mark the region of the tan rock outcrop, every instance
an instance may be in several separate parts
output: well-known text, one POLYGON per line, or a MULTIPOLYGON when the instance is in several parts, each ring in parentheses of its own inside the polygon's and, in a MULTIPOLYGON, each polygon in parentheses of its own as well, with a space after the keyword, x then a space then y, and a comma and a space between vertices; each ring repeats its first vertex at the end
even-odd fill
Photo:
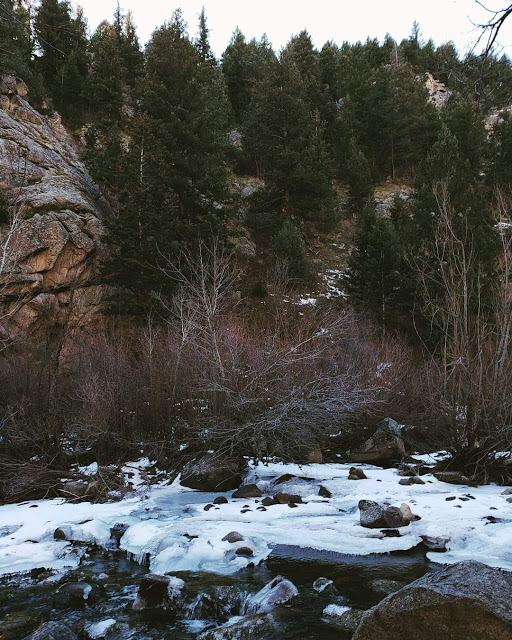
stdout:
MULTIPOLYGON (((108 205, 88 173, 73 138, 64 128, 58 115, 43 116, 29 105, 26 85, 13 75, 4 75, 0 80, 0 186, 19 221, 11 235, 0 271, 0 321, 3 335, 15 336, 35 328, 41 317, 57 322, 63 314, 69 316, 71 303, 75 317, 87 318, 98 310, 102 291, 94 281, 102 251, 101 238, 104 229, 102 218, 108 210, 108 205)), ((0 248, 4 245, 10 229, 7 224, 0 225, 0 248)))
POLYGON ((425 85, 429 93, 429 99, 428 101, 438 108, 443 108, 453 93, 445 84, 437 80, 429 73, 427 73, 425 85))

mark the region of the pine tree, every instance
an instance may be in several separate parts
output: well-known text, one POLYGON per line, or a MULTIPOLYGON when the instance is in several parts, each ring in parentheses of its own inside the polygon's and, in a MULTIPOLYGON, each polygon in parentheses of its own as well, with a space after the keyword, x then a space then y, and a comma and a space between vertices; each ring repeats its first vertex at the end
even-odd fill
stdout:
POLYGON ((154 32, 147 48, 147 70, 146 89, 142 105, 153 124, 153 131, 159 139, 165 158, 163 182, 177 194, 181 216, 194 217, 211 208, 218 198, 221 202, 226 196, 226 165, 225 160, 227 149, 226 135, 228 110, 225 88, 221 72, 215 68, 201 65, 197 50, 189 38, 181 14, 176 11, 171 22, 154 32))
POLYGON ((236 29, 222 57, 222 69, 226 82, 228 94, 236 124, 240 124, 243 120, 246 111, 253 97, 256 86, 258 86, 277 63, 276 57, 265 35, 259 42, 253 39, 248 43, 240 30, 236 29))
POLYGON ((156 299, 150 296, 151 292, 169 292, 171 284, 158 267, 162 260, 162 255, 177 256, 183 243, 192 246, 197 239, 222 234, 228 194, 225 156, 228 104, 222 72, 216 67, 203 64, 196 48, 188 36, 181 14, 178 10, 170 21, 154 32, 147 48, 147 75, 145 79, 145 90, 130 127, 130 145, 123 158, 119 202, 119 216, 109 227, 108 242, 117 249, 105 267, 105 275, 120 287, 132 292, 132 310, 143 310, 156 299))
POLYGON ((397 301, 401 283, 401 262, 402 258, 399 242, 392 223, 389 219, 377 216, 374 201, 369 199, 364 209, 358 216, 354 240, 354 247, 348 263, 349 270, 346 285, 347 290, 353 302, 368 311, 380 322, 384 325, 389 325, 398 315, 397 301))
POLYGON ((121 46, 122 30, 120 34, 115 21, 113 25, 104 20, 97 28, 91 39, 91 51, 93 57, 88 85, 89 89, 90 102, 93 109, 102 125, 107 127, 120 122, 122 117, 123 97, 123 81, 124 75, 123 62, 121 54, 121 46))
POLYGON ((42 0, 35 17, 34 27, 39 46, 42 52, 40 63, 42 73, 46 86, 54 100, 57 107, 67 117, 73 119, 79 119, 85 78, 87 73, 87 46, 86 27, 83 15, 80 11, 72 19, 70 4, 67 0, 42 0))
POLYGON ((278 258, 284 261, 287 271, 288 277, 293 281, 302 281, 306 280, 309 272, 305 253, 305 244, 301 236, 299 231, 289 219, 285 219, 275 238, 274 245, 274 250, 278 258))
POLYGON ((142 51, 131 12, 128 12, 124 19, 124 27, 121 39, 121 57, 123 62, 124 80, 127 85, 133 90, 144 71, 144 55, 142 51))
POLYGON ((0 0, 0 67, 4 70, 14 70, 21 74, 21 70, 29 65, 31 52, 30 41, 30 33, 25 22, 20 20, 17 11, 17 4, 12 0, 0 0))
POLYGON ((244 143, 257 160, 261 173, 264 177, 268 205, 288 215, 295 214, 324 223, 333 219, 332 169, 323 137, 324 125, 317 112, 311 112, 306 89, 298 69, 290 59, 285 56, 266 76, 255 92, 245 121, 244 134, 244 143))
POLYGON ((32 59, 34 44, 31 32, 30 17, 29 10, 18 0, 0 0, 0 70, 15 73, 26 82, 31 93, 31 101, 37 105, 41 97, 42 86, 40 75, 33 69, 32 59))
POLYGON ((350 213, 355 216, 362 212, 369 200, 373 200, 374 188, 370 167, 363 152, 358 149, 352 139, 350 146, 350 151, 345 168, 344 176, 348 186, 348 208, 350 213))
POLYGON ((374 163, 376 172, 383 177, 391 176, 393 178, 405 172, 412 175, 424 156, 425 150, 433 144, 440 123, 435 108, 427 102, 426 88, 419 82, 411 68, 403 64, 398 66, 390 65, 378 70, 374 74, 366 110, 364 112, 365 122, 364 126, 365 132, 361 145, 368 150, 368 159, 374 163))
POLYGON ((484 123, 484 115, 478 107, 472 98, 466 98, 456 93, 449 100, 442 112, 442 120, 457 140, 460 155, 468 161, 471 172, 478 173, 481 169, 486 150, 487 134, 484 123))
POLYGON ((217 64, 217 62, 211 48, 209 40, 209 30, 207 26, 205 11, 203 6, 199 18, 199 33, 195 44, 198 51, 201 62, 206 63, 213 66, 217 64))
POLYGON ((503 190, 507 195, 512 193, 512 119, 507 113, 502 122, 495 127, 492 133, 490 148, 491 161, 490 162, 488 183, 491 188, 497 188, 503 190))

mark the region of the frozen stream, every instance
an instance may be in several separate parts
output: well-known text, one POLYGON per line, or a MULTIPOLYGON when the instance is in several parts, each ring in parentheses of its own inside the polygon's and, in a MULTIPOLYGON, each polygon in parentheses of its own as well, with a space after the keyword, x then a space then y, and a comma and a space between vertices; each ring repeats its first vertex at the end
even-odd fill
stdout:
POLYGON ((224 494, 230 502, 204 510, 219 494, 204 493, 184 488, 176 481, 173 485, 146 487, 141 483, 135 494, 117 503, 95 504, 86 503, 72 504, 59 499, 0 506, 0 575, 42 566, 60 570, 78 566, 81 551, 69 541, 88 542, 109 548, 112 526, 123 525, 127 529, 121 540, 121 547, 139 562, 150 560, 151 570, 158 573, 178 571, 209 571, 229 575, 250 563, 256 564, 268 557, 274 545, 281 544, 348 554, 364 555, 411 549, 420 543, 422 535, 449 538, 447 553, 429 553, 427 557, 436 562, 451 563, 467 559, 477 559, 492 566, 512 570, 512 505, 502 493, 504 488, 494 485, 472 487, 446 484, 429 475, 421 476, 426 484, 400 485, 397 470, 362 465, 369 479, 356 481, 347 479, 349 464, 288 465, 277 463, 252 467, 245 482, 255 482, 265 495, 278 491, 300 495, 304 503, 293 509, 286 505, 274 505, 260 511, 261 498, 231 499, 231 492, 224 494), (401 529, 399 537, 387 537, 377 529, 367 529, 360 526, 358 504, 362 498, 397 505, 406 502, 421 519, 401 529), (243 535, 255 554, 250 558, 231 555, 233 546, 221 539, 233 529, 243 535), (296 476, 274 488, 273 482, 284 474, 296 476), (54 533, 57 526, 64 531, 68 540, 54 540, 54 533), (318 495, 320 484, 333 495, 329 500, 318 495))
MULTIPOLYGON (((202 493, 182 487, 177 480, 171 485, 144 485, 143 460, 129 466, 135 474, 136 492, 120 502, 101 504, 71 504, 59 499, 0 506, 0 574, 5 576, 0 587, 0 630, 7 640, 18 640, 26 636, 24 622, 8 634, 2 628, 14 619, 38 612, 39 620, 57 619, 103 623, 116 620, 107 638, 192 638, 207 625, 221 622, 222 618, 174 621, 144 618, 144 613, 131 612, 140 575, 149 572, 179 576, 199 594, 221 584, 243 593, 254 592, 279 573, 287 577, 299 587, 299 603, 282 610, 283 638, 343 638, 322 619, 322 610, 330 602, 367 609, 384 596, 376 592, 371 581, 384 578, 406 583, 412 581, 437 564, 473 559, 512 571, 512 506, 502 486, 490 485, 476 488, 440 482, 430 474, 421 476, 425 484, 400 485, 398 471, 362 464, 368 479, 348 480, 348 464, 285 465, 280 463, 252 466, 244 482, 257 484, 265 496, 279 492, 300 495, 303 503, 292 509, 285 503, 262 508, 262 498, 232 499, 231 492, 223 494, 202 493), (387 537, 383 531, 360 527, 358 503, 362 498, 399 506, 405 501, 421 519, 387 537), (88 581, 98 594, 84 609, 56 606, 53 598, 61 576, 66 580, 88 581), (336 597, 316 594, 311 585, 320 575, 333 580, 337 590, 336 597), (421 535, 448 539, 446 553, 426 552, 421 535), (230 532, 237 531, 244 539, 234 544, 222 539, 230 532), (249 546, 253 556, 236 555, 237 548, 249 546), (207 508, 221 494, 229 502, 207 508), (319 495, 320 485, 332 495, 329 499, 319 495), (284 473, 293 477, 276 485, 276 481, 284 473), (120 550, 110 531, 117 528, 120 550), (57 527, 67 539, 54 539, 57 527), (307 627, 308 635, 300 635, 307 627)), ((27 629, 35 620, 26 620, 27 629)))

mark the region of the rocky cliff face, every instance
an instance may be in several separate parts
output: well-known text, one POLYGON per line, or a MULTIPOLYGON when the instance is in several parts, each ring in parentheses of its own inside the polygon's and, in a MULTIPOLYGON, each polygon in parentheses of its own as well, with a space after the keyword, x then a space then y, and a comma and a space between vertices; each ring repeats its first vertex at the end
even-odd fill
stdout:
POLYGON ((429 94, 429 102, 439 109, 445 106, 452 94, 451 90, 447 88, 445 84, 439 81, 435 80, 433 76, 427 72, 425 84, 429 94))
POLYGON ((18 222, 14 227, 0 223, 0 246, 4 248, 3 265, 0 259, 0 333, 12 337, 36 328, 41 320, 59 322, 72 316, 83 321, 97 311, 102 289, 93 283, 101 253, 102 219, 108 207, 81 160, 78 148, 63 126, 58 115, 43 116, 31 107, 27 99, 27 89, 23 82, 11 75, 4 75, 0 80, 0 186, 18 222), (6 248, 6 238, 10 232, 10 237, 6 248))

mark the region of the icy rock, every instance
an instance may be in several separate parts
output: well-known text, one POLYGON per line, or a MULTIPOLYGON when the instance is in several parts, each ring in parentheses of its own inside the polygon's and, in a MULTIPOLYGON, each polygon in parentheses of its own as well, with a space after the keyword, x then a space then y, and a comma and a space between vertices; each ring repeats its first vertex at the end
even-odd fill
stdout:
POLYGON ((235 554, 238 556, 251 557, 255 554, 251 548, 244 546, 243 546, 236 549, 235 554))
POLYGON ((263 637, 275 630, 276 624, 274 618, 270 613, 261 613, 244 617, 236 617, 217 628, 203 633, 197 636, 197 640, 255 640, 263 637))
POLYGON ((388 526, 385 516, 385 508, 377 502, 368 500, 361 500, 358 505, 360 512, 360 525, 367 528, 379 528, 388 526))
POLYGON ((405 486, 409 486, 415 484, 419 484, 424 485, 425 483, 420 477, 416 476, 409 476, 411 477, 406 477, 402 478, 399 480, 399 484, 405 486))
POLYGON ((84 582, 77 582, 73 583, 67 583, 62 585, 57 591, 55 595, 55 602, 60 606, 67 606, 71 604, 77 604, 81 602, 87 601, 90 597, 92 590, 92 586, 84 582))
POLYGON ((284 493, 276 493, 273 497, 274 501, 279 504, 298 503, 302 503, 302 499, 301 496, 292 494, 284 493))
POLYGON ((240 487, 232 493, 232 498, 257 498, 263 495, 260 489, 254 484, 247 484, 249 485, 244 485, 240 487))
POLYGON ((512 488, 507 488, 500 494, 505 496, 508 495, 512 495, 512 488))
POLYGON ((239 542, 244 540, 244 536, 243 536, 239 533, 235 531, 232 531, 222 538, 222 541, 226 541, 232 544, 239 542))
POLYGON ((300 481, 298 477, 288 473, 282 475, 272 482, 274 486, 288 482, 292 480, 296 481, 300 481))
POLYGON ((31 634, 23 640, 78 640, 76 635, 71 630, 68 626, 60 622, 47 622, 42 624, 31 634))
POLYGON ((353 632, 359 624, 364 614, 364 610, 354 609, 346 606, 342 606, 335 604, 330 604, 323 610, 323 614, 328 621, 335 624, 344 630, 349 632, 353 632))
POLYGON ((143 576, 140 582, 137 598, 133 605, 133 610, 141 610, 150 607, 176 608, 180 599, 182 590, 185 585, 184 581, 178 578, 154 574, 148 574, 143 576))
POLYGON ((120 546, 120 541, 124 534, 128 530, 129 525, 122 523, 116 523, 110 530, 110 536, 111 546, 117 550, 120 546))
POLYGON ((313 589, 318 593, 324 593, 322 592, 331 593, 336 593, 336 589, 332 580, 328 579, 324 577, 318 577, 313 583, 313 589))
POLYGON ((262 501, 262 505, 266 507, 278 504, 276 500, 273 498, 269 497, 265 497, 262 501))
POLYGON ((102 621, 85 625, 85 631, 91 640, 98 640, 106 637, 110 629, 116 625, 116 619, 108 619, 103 621, 102 621))
POLYGON ((228 504, 228 499, 224 496, 219 496, 214 499, 213 504, 216 505, 224 504, 228 504))
POLYGON ((69 540, 71 537, 71 527, 67 526, 62 526, 64 527, 58 527, 54 532, 53 536, 55 540, 69 540))
POLYGON ((241 458, 234 458, 213 454, 207 454, 201 458, 186 465, 183 470, 181 476, 181 484, 187 487, 204 491, 226 491, 235 489, 241 484, 242 476, 246 466, 246 462, 241 458))
POLYGON ((452 640, 489 640, 509 640, 512 636, 512 573, 501 571, 474 561, 465 561, 426 575, 387 597, 365 614, 352 640, 386 640, 390 638, 403 637, 425 640, 448 638, 452 640))
POLYGON ((298 595, 298 590, 292 582, 279 575, 277 576, 258 592, 248 598, 247 605, 248 612, 252 613, 260 611, 271 610, 274 606, 286 603, 294 597, 298 595))
POLYGON ((422 519, 418 516, 413 514, 410 508, 406 503, 402 503, 400 507, 400 511, 404 524, 407 524, 414 521, 422 519))
POLYGON ((401 426, 395 421, 390 418, 385 418, 378 426, 374 434, 359 448, 348 452, 349 459, 353 462, 374 464, 381 462, 386 463, 393 460, 401 460, 405 455, 405 449, 404 442, 401 435, 401 426))
POLYGON ((348 479, 357 480, 363 479, 367 479, 367 477, 363 470, 359 468, 355 467, 351 467, 349 470, 349 474, 348 479))
POLYGON ((368 500, 359 500, 360 522, 361 526, 368 528, 394 528, 408 526, 411 521, 420 520, 419 516, 413 515, 408 505, 404 503, 399 508, 380 504, 376 502, 368 500))
POLYGON ((358 505, 360 510, 360 525, 367 528, 381 528, 386 527, 395 528, 409 525, 409 520, 405 519, 401 510, 396 507, 385 506, 373 501, 367 500, 361 500, 358 505))
POLYGON ((88 489, 89 483, 82 481, 69 481, 64 483, 63 483, 59 490, 60 494, 67 499, 74 500, 82 498, 86 496, 88 489))
POLYGON ((429 551, 438 552, 447 552, 447 543, 449 542, 449 538, 438 537, 425 535, 422 535, 423 544, 426 546, 429 551))
POLYGON ((325 498, 330 498, 332 497, 332 493, 322 485, 320 485, 318 493, 319 496, 325 498))

